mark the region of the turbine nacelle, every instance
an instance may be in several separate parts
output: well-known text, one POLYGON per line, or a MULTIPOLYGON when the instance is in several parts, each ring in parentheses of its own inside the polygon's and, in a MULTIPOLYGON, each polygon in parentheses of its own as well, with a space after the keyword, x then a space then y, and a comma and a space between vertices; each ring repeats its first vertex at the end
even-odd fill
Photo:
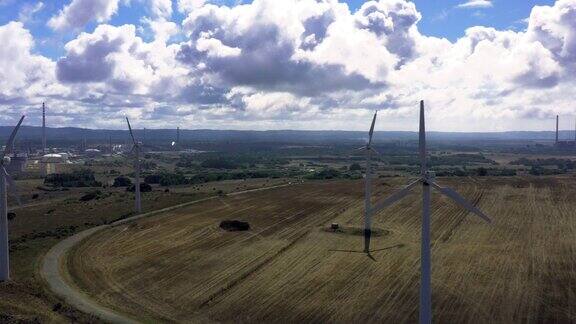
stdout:
POLYGON ((433 171, 426 171, 424 175, 421 179, 422 182, 429 184, 434 182, 436 178, 436 173, 433 171))

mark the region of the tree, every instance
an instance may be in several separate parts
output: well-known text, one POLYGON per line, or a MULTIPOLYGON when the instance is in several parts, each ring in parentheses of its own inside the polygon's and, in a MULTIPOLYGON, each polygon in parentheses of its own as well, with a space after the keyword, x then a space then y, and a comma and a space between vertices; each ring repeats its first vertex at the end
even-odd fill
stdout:
POLYGON ((116 177, 114 180, 113 186, 116 187, 127 187, 131 185, 132 183, 132 181, 127 177, 123 176, 119 176, 120 177, 116 177))
POLYGON ((84 170, 79 170, 69 173, 65 173, 51 174, 46 177, 44 181, 45 184, 55 187, 98 187, 102 185, 101 183, 95 180, 94 172, 88 169, 82 169, 84 170))
MULTIPOLYGON (((150 184, 146 183, 140 183, 140 192, 151 192, 152 190, 152 188, 150 184)), ((132 185, 126 189, 127 191, 131 192, 135 192, 135 185, 132 185)))
POLYGON ((480 176, 487 176, 488 172, 487 168, 481 167, 477 169, 477 175, 480 176))
POLYGON ((355 163, 354 163, 350 165, 349 170, 352 171, 360 171, 362 169, 360 165, 361 164, 355 163))

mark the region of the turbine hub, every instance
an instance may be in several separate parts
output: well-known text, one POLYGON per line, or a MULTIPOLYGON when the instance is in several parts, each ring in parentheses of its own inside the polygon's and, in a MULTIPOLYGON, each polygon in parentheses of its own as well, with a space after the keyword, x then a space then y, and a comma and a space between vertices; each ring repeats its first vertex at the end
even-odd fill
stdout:
POLYGON ((429 181, 433 182, 435 179, 436 175, 434 171, 426 171, 426 172, 424 176, 424 177, 427 182, 429 181))

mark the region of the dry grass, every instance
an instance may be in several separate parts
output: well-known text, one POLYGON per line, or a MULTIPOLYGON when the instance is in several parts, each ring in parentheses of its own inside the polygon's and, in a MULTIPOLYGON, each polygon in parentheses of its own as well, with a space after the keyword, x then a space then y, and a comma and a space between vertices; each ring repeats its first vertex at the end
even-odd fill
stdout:
MULTIPOLYGON (((103 304, 147 321, 208 322, 413 322, 417 321, 419 276, 420 198, 415 194, 377 216, 375 226, 382 231, 374 238, 372 259, 361 253, 362 240, 355 228, 360 228, 362 219, 362 182, 318 182, 214 200, 109 230, 92 237, 76 248, 68 259, 68 267, 78 285, 103 304), (250 221, 251 230, 247 232, 226 232, 218 228, 219 221, 232 218, 250 221), (342 234, 324 230, 332 222, 339 222, 347 228, 342 234)), ((441 196, 433 195, 433 295, 434 321, 440 323, 462 322, 497 323, 568 322, 576 320, 576 262, 574 178, 516 178, 476 179, 440 179, 440 183, 451 185, 494 217, 494 224, 490 226, 468 215, 441 196)), ((381 194, 389 193, 402 181, 394 178, 389 186, 378 183, 375 190, 381 194)))
MULTIPOLYGON (((42 184, 41 180, 23 180, 18 182, 23 204, 21 207, 9 204, 18 216, 9 223, 11 246, 11 282, 0 283, 0 323, 40 322, 45 323, 81 322, 94 322, 93 318, 68 307, 63 301, 54 296, 48 291, 38 273, 42 258, 49 248, 66 237, 84 229, 112 221, 130 215, 133 209, 133 194, 125 192, 125 188, 99 188, 103 193, 103 198, 86 202, 78 201, 82 195, 97 188, 72 188, 68 191, 42 191, 35 188, 42 184), (38 194, 38 199, 31 199, 33 194, 38 194), (59 302, 63 307, 54 308, 59 302)), ((276 185, 289 181, 285 179, 251 179, 246 181, 225 181, 204 184, 200 186, 190 186, 172 187, 168 193, 164 193, 164 188, 157 188, 152 192, 143 194, 143 211, 150 211, 214 195, 219 190, 230 192, 276 185)))

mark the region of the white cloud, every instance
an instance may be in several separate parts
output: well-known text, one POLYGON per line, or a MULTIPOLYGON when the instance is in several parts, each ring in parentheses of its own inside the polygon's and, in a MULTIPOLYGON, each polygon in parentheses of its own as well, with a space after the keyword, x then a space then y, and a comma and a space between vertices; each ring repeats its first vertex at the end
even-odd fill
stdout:
MULTIPOLYGON (((101 23, 94 31, 81 33, 65 45, 65 55, 56 62, 33 53, 34 39, 18 22, 0 26, 0 41, 7 45, 0 49, 0 109, 5 109, 3 102, 32 102, 31 96, 50 95, 60 108, 74 112, 60 120, 65 123, 105 125, 96 120, 93 107, 98 106, 109 116, 120 116, 127 111, 150 123, 167 124, 176 117, 189 127, 210 123, 211 127, 254 128, 330 128, 363 129, 372 109, 382 109, 382 129, 405 129, 414 116, 418 101, 423 98, 434 111, 430 116, 431 127, 441 127, 445 130, 494 130, 537 127, 537 120, 557 113, 571 113, 576 95, 572 90, 576 84, 576 0, 559 0, 552 6, 538 6, 533 8, 524 31, 500 30, 488 27, 471 27, 455 42, 423 35, 417 28, 421 16, 413 2, 401 0, 368 1, 353 13, 346 4, 333 0, 259 0, 233 7, 219 6, 198 1, 178 1, 178 10, 188 15, 180 27, 169 19, 172 14, 172 1, 148 1, 150 18, 140 18, 139 22, 148 25, 154 34, 154 40, 146 43, 134 25, 113 26, 101 23)), ((73 0, 60 14, 68 16, 77 9, 66 9, 84 1, 73 0)), ((65 20, 68 26, 81 25, 65 20)))
POLYGON ((493 6, 493 5, 492 1, 488 0, 470 0, 468 1, 460 4, 455 7, 460 8, 488 8, 493 6))
POLYGON ((79 29, 85 26, 88 22, 95 21, 99 23, 106 22, 117 12, 119 0, 72 0, 72 2, 67 5, 48 21, 48 26, 57 31, 64 31, 70 29, 79 29))
POLYGON ((173 10, 172 9, 172 0, 149 0, 150 2, 150 6, 152 14, 154 18, 160 18, 169 19, 172 14, 173 10))
POLYGON ((25 3, 22 7, 18 15, 18 21, 23 23, 26 24, 30 22, 34 19, 34 15, 39 12, 45 7, 43 2, 38 2, 34 4, 29 3, 25 3))
POLYGON ((204 0, 178 0, 177 4, 178 6, 178 10, 182 13, 189 13, 196 9, 200 8, 204 5, 206 1, 204 0))
POLYGON ((25 29, 21 22, 11 22, 0 27, 0 53, 0 104, 19 103, 25 102, 30 99, 34 100, 34 96, 43 95, 55 95, 63 92, 63 87, 56 83, 54 72, 54 62, 42 56, 33 54, 34 40, 29 31, 25 29))
POLYGON ((175 58, 177 46, 173 45, 166 46, 163 42, 146 43, 136 35, 135 26, 131 25, 125 25, 118 27, 107 25, 99 25, 92 34, 83 33, 65 45, 66 55, 57 62, 57 73, 59 81, 72 85, 91 84, 94 92, 105 94, 111 92, 121 95, 144 95, 167 99, 178 94, 172 91, 171 87, 178 84, 178 79, 187 73, 186 69, 180 67, 175 58))

